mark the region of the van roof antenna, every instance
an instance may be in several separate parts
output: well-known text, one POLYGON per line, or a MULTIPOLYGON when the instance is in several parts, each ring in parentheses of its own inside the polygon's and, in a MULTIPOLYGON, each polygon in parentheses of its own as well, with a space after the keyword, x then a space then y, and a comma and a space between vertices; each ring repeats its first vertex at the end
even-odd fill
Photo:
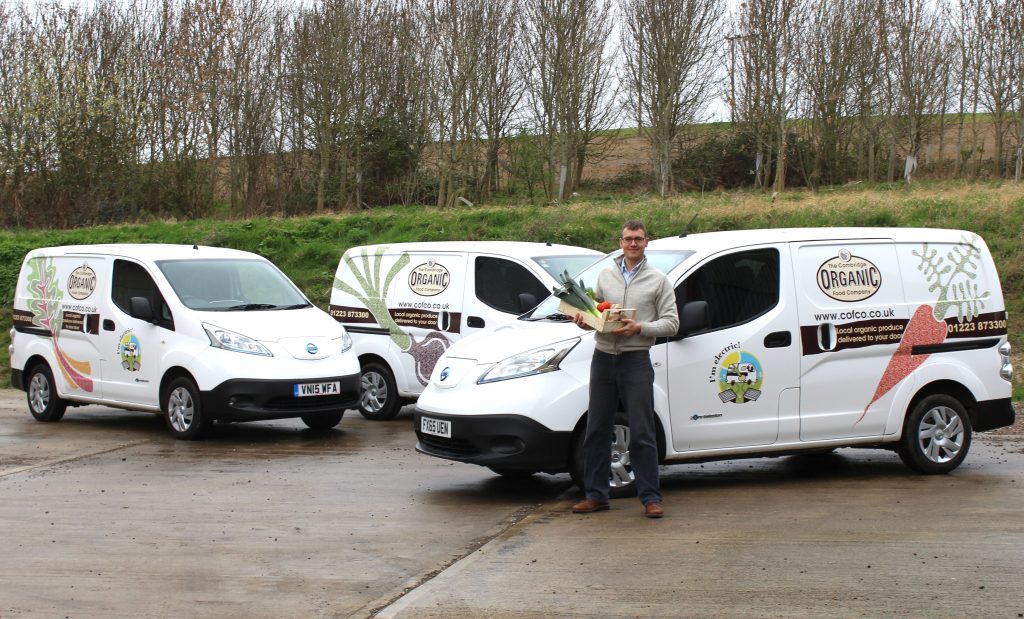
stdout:
POLYGON ((193 247, 194 250, 198 250, 199 249, 197 244, 195 243, 194 242, 193 247))
POLYGON ((693 215, 693 216, 686 225, 681 233, 680 232, 679 238, 684 238, 688 235, 688 231, 690 226, 698 216, 699 212, 693 215))

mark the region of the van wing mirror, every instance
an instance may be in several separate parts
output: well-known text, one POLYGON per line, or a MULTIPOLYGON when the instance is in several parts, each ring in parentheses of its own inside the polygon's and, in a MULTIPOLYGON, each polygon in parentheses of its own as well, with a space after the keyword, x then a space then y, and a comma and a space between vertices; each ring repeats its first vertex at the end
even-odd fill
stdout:
POLYGON ((537 299, 532 293, 519 293, 518 296, 519 304, 519 308, 522 313, 524 313, 536 307, 538 303, 537 299))
POLYGON ((146 322, 155 323, 155 317, 149 300, 145 297, 131 297, 129 300, 129 315, 135 318, 146 322))
POLYGON ((689 335, 704 330, 710 325, 708 302, 699 300, 689 302, 684 304, 680 313, 680 326, 675 339, 681 339, 689 335))

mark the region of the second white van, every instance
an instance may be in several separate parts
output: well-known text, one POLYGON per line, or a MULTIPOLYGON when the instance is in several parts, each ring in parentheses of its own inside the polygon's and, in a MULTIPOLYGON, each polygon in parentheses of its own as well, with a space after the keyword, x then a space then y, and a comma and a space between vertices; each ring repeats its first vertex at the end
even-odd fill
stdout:
POLYGON ((361 368, 361 414, 370 419, 392 419, 404 404, 415 400, 424 388, 438 358, 455 340, 511 322, 549 295, 564 271, 574 274, 604 255, 586 248, 546 243, 503 241, 470 241, 381 244, 348 248, 339 261, 329 307, 331 315, 351 332, 361 368))

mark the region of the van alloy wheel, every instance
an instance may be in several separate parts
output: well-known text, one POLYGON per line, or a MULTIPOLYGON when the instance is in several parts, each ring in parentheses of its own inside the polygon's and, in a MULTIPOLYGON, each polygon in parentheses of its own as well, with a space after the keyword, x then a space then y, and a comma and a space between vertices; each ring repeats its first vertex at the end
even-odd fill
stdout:
POLYGON ((62 418, 66 410, 67 402, 60 398, 55 391, 52 373, 47 365, 39 364, 30 371, 28 383, 27 398, 30 412, 36 420, 44 422, 56 422, 62 418))
POLYGON ((169 420, 172 427, 176 432, 185 432, 191 427, 194 417, 195 410, 193 401, 191 395, 185 387, 179 387, 170 392, 168 399, 168 404, 169 408, 168 415, 169 420))
POLYGON ((957 468, 967 455, 972 439, 971 421, 963 404, 952 396, 944 394, 933 394, 922 399, 915 404, 907 418, 898 452, 903 462, 916 471, 927 474, 947 473, 957 468))
POLYGON ((629 442, 630 438, 630 430, 628 425, 614 425, 611 449, 611 466, 609 482, 612 489, 627 487, 635 483, 635 477, 630 464, 629 442))
POLYGON ((194 382, 188 377, 180 377, 171 381, 167 388, 163 404, 163 408, 166 424, 171 433, 175 438, 185 440, 196 440, 202 438, 211 424, 212 419, 204 412, 198 389, 194 382))
MULTIPOLYGON (((609 472, 609 498, 622 498, 636 495, 635 475, 632 469, 629 450, 630 430, 628 424, 628 418, 625 412, 620 411, 616 417, 610 444, 611 456, 611 464, 609 472)), ((578 429, 573 440, 572 451, 569 456, 569 472, 572 479, 580 489, 583 489, 583 472, 584 466, 583 445, 585 437, 585 420, 582 427, 578 429)))
POLYGON ((373 420, 386 420, 394 418, 401 409, 401 403, 394 378, 389 369, 380 363, 372 362, 365 364, 362 369, 360 381, 360 400, 359 411, 366 418, 373 420))

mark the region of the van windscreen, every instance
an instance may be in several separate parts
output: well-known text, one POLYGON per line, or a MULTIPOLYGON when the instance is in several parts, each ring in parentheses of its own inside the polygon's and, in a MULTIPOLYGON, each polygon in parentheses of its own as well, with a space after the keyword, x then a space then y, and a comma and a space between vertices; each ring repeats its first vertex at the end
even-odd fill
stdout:
MULTIPOLYGON (((668 274, 695 252, 689 250, 648 250, 645 254, 649 263, 663 273, 668 274)), ((591 260, 590 266, 573 277, 577 280, 583 280, 585 287, 592 287, 596 285, 597 277, 602 270, 614 264, 614 259, 621 256, 621 251, 615 251, 596 261, 591 260)), ((554 317, 561 319, 567 319, 559 313, 559 299, 551 295, 530 312, 519 318, 525 320, 537 320, 554 317)), ((553 275, 561 282, 561 271, 553 275)), ((568 269, 571 274, 575 273, 572 269, 568 269)))
POLYGON ((564 255, 533 257, 532 259, 544 269, 550 275, 557 280, 563 272, 568 271, 570 274, 575 275, 601 258, 598 254, 584 254, 582 255, 564 255))
POLYGON ((228 259, 207 260, 191 259, 158 261, 158 266, 183 304, 190 309, 201 311, 242 311, 296 309, 310 306, 309 302, 290 280, 268 262, 260 260, 228 259))

